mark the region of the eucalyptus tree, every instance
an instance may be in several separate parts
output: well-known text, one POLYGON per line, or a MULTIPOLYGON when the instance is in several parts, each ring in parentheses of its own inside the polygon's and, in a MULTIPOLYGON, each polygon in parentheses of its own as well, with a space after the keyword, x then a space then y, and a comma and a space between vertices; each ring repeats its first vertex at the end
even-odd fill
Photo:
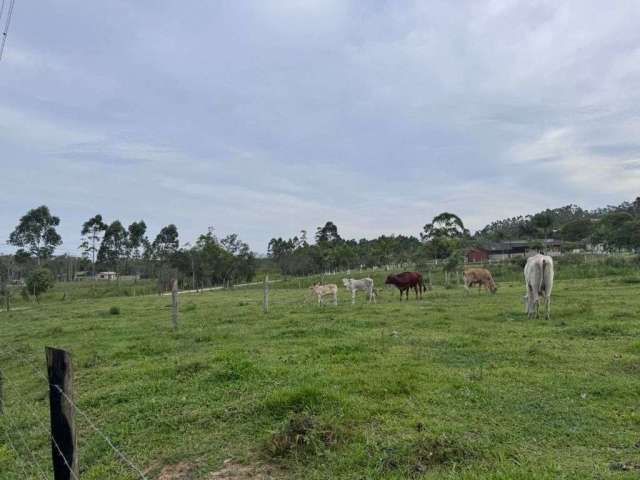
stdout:
POLYGON ((106 229, 98 252, 97 259, 99 263, 110 265, 118 275, 120 268, 121 260, 126 254, 127 240, 128 232, 119 220, 115 220, 106 229))
POLYGON ((15 255, 23 256, 36 257, 39 266, 43 260, 50 258, 56 248, 62 244, 61 236, 57 233, 56 228, 60 223, 60 219, 50 213, 49 208, 45 205, 30 210, 21 218, 18 224, 10 235, 8 243, 19 248, 15 255))
POLYGON ((107 229, 107 225, 100 214, 97 214, 85 222, 82 227, 81 234, 84 237, 80 246, 85 258, 90 258, 92 265, 92 275, 95 280, 95 273, 96 258, 104 233, 107 229))
POLYGON ((460 217, 450 212, 443 212, 433 218, 432 222, 424 226, 421 238, 434 258, 446 258, 454 254, 462 248, 465 240, 469 237, 469 233, 460 217))

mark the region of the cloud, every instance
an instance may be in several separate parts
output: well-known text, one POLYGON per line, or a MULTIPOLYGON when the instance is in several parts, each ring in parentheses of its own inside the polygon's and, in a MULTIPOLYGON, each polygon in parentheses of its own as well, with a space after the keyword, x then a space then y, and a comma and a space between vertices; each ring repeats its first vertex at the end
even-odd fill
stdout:
POLYGON ((492 0, 481 2, 354 2, 344 1, 228 2, 185 6, 174 2, 71 2, 64 5, 51 1, 23 5, 16 13, 0 73, 0 201, 0 231, 8 233, 25 210, 46 202, 61 218, 66 250, 79 244, 79 225, 95 212, 127 222, 144 218, 153 233, 169 222, 178 224, 183 240, 190 240, 213 224, 219 233, 236 232, 257 251, 264 251, 271 236, 291 235, 333 219, 347 237, 375 236, 384 233, 417 233, 434 215, 444 210, 457 212, 473 229, 497 219, 573 202, 591 208, 637 196, 640 122, 640 7, 632 2, 605 10, 599 2, 529 2, 492 0))

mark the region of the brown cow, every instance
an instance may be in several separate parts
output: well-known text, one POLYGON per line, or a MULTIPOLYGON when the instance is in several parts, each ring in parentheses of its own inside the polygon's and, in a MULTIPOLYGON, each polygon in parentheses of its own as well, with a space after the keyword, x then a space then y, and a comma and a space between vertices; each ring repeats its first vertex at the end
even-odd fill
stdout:
POLYGON ((393 275, 388 275, 385 281, 385 284, 390 285, 394 285, 400 290, 400 299, 402 300, 403 293, 406 292, 406 298, 408 301, 409 290, 413 289, 416 295, 416 299, 422 298, 422 294, 426 289, 422 275, 418 272, 405 272, 393 275))
POLYGON ((494 294, 497 292, 497 287, 489 270, 482 268, 469 268, 464 270, 463 276, 465 289, 469 292, 469 287, 476 285, 478 285, 479 291, 480 292, 483 286, 489 291, 494 294))

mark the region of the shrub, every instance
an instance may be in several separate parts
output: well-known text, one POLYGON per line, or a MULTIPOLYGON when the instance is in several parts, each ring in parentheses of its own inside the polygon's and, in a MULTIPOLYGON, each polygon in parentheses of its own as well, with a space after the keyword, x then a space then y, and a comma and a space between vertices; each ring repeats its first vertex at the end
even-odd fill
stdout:
POLYGON ((109 314, 114 315, 118 315, 120 314, 120 310, 119 307, 115 306, 112 306, 109 310, 109 314))
POLYGON ((23 296, 33 295, 38 302, 41 294, 52 288, 55 282, 52 272, 48 269, 42 267, 38 267, 30 273, 26 279, 25 286, 23 290, 23 296))

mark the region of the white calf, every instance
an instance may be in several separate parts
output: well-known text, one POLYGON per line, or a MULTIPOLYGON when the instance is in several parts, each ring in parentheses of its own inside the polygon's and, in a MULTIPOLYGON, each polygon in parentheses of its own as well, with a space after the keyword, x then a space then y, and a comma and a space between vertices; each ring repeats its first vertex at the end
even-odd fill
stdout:
POLYGON ((356 291, 366 291, 370 304, 372 300, 376 304, 376 296, 374 290, 374 283, 372 279, 368 277, 361 279, 342 278, 342 280, 344 285, 346 289, 350 291, 352 296, 352 304, 355 304, 356 291))
POLYGON ((318 283, 308 288, 317 296, 319 305, 323 303, 323 297, 330 295, 334 296, 333 297, 333 301, 334 305, 337 305, 337 294, 338 288, 336 284, 330 284, 322 285, 318 283))
POLYGON ((538 254, 529 258, 524 268, 524 272, 527 294, 525 295, 526 311, 530 319, 534 316, 538 317, 539 311, 540 298, 544 298, 545 308, 545 315, 548 320, 550 316, 551 293, 553 287, 554 271, 553 259, 549 256, 538 254))

